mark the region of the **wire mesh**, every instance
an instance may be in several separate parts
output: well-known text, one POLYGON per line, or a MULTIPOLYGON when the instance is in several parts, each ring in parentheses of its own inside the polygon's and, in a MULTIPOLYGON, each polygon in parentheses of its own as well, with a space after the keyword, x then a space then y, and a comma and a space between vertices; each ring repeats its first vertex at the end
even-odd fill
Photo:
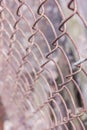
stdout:
MULTIPOLYGON (((59 0, 37 0, 39 1, 33 0, 0 0, 0 39, 1 43, 0 48, 0 53, 1 57, 0 62, 0 76, 1 94, 2 100, 9 118, 9 120, 13 122, 13 129, 22 130, 56 130, 78 130, 86 130, 86 126, 85 122, 87 118, 86 111, 87 113, 87 107, 86 90, 87 88, 82 85, 82 80, 87 80, 87 76, 86 67, 83 67, 87 60, 86 56, 82 58, 81 54, 78 47, 80 43, 77 44, 77 41, 73 38, 73 34, 69 32, 68 27, 69 23, 74 17, 78 17, 79 21, 81 22, 82 28, 86 29, 87 25, 87 21, 80 12, 78 8, 78 0, 73 0, 67 1, 63 0, 57 1, 59 0), (72 62, 73 52, 76 56, 72 62), (72 53, 70 48, 74 48, 72 53), (78 78, 82 75, 82 79, 78 78), (64 15, 67 11, 67 16, 64 15), (71 54, 71 59, 69 58, 71 54)), ((74 23, 71 29, 75 28, 74 23)), ((78 29, 77 27, 75 31, 78 29)), ((79 35, 76 36, 79 37, 79 35)))

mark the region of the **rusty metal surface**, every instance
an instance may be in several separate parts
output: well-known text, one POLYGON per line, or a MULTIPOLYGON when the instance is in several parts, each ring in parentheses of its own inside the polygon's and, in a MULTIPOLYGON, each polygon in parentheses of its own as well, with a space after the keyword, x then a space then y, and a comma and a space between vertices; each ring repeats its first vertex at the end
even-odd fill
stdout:
MULTIPOLYGON (((32 0, 26 1, 28 0, 16 0, 9 2, 4 0, 0 0, 0 26, 1 56, 5 59, 1 62, 2 66, 2 74, 4 78, 3 82, 9 83, 8 90, 11 83, 11 96, 12 100, 19 110, 25 117, 24 121, 27 127, 23 129, 33 130, 31 129, 45 130, 67 130, 69 129, 74 130, 78 129, 81 130, 86 130, 82 117, 87 113, 87 108, 82 91, 80 87, 78 82, 73 77, 82 73, 87 80, 87 73, 83 65, 84 62, 87 62, 87 58, 81 58, 77 45, 77 44, 67 30, 67 24, 73 17, 77 15, 81 21, 85 28, 87 28, 87 22, 81 14, 79 13, 77 1, 75 0, 70 0, 67 4, 67 9, 71 11, 67 18, 65 17, 64 12, 59 1, 55 0, 53 2, 58 10, 59 13, 62 19, 57 28, 60 34, 57 33, 53 23, 47 15, 45 11, 49 3, 49 0, 41 0, 35 3, 37 8, 33 9, 32 6, 34 4, 32 0), (73 65, 75 68, 74 72, 67 55, 63 47, 59 44, 59 40, 65 36, 71 41, 72 46, 74 46, 78 59, 73 65), (68 70, 67 75, 64 75, 62 69, 65 65, 61 67, 58 62, 55 58, 55 53, 56 51, 58 56, 60 51, 63 58, 63 62, 64 62, 68 65, 68 70), (43 19, 48 23, 54 36, 54 38, 50 43, 43 30, 48 25, 42 21, 43 19), (70 89, 72 83, 75 89, 77 90, 80 96, 81 106, 77 105, 72 94, 71 87, 70 89), (51 64, 56 71, 56 75, 60 77, 61 81, 60 83, 57 83, 53 74, 54 71, 50 68, 51 64), (63 94, 64 92, 68 95, 69 101, 71 105, 69 109, 63 94), (36 128, 32 128, 37 120, 39 121, 35 127, 36 128), (38 126, 39 122, 43 122, 40 124, 44 127, 38 126), (58 111, 59 116, 55 111, 58 111), (42 24, 44 26, 41 28, 42 24), (5 23, 7 24, 5 27, 5 23), (28 120, 28 125, 27 123, 28 120)), ((20 126, 16 126, 16 129, 21 129, 20 126)))

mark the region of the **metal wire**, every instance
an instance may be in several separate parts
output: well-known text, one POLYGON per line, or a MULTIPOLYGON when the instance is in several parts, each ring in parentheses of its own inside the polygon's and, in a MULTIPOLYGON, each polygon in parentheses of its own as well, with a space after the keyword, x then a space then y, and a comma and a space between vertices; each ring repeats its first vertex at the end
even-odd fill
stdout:
MULTIPOLYGON (((34 125, 38 126, 37 120, 38 120, 48 124, 42 128, 40 127, 34 128, 40 130, 53 130, 57 129, 66 130, 70 129, 75 130, 77 129, 86 130, 84 123, 81 117, 85 115, 87 111, 86 103, 80 86, 78 82, 73 78, 78 75, 82 72, 87 79, 87 73, 82 64, 87 61, 87 58, 81 59, 79 51, 77 45, 75 41, 72 37, 67 30, 67 24, 73 17, 77 15, 84 25, 85 29, 87 26, 87 22, 79 12, 78 5, 76 0, 70 0, 66 7, 72 12, 66 19, 63 10, 58 0, 54 0, 53 2, 57 8, 61 17, 62 21, 58 27, 60 34, 57 34, 55 27, 50 18, 46 15, 45 10, 49 4, 49 0, 40 1, 36 2, 40 4, 37 7, 37 13, 33 10, 30 3, 31 1, 13 0, 11 4, 15 7, 12 12, 12 7, 8 6, 6 1, 2 0, 0 2, 0 25, 1 23, 0 32, 0 37, 3 47, 1 48, 5 48, 7 52, 6 53, 3 62, 7 65, 7 70, 6 74, 8 79, 12 79, 13 83, 11 96, 14 103, 25 117, 25 123, 26 125, 28 120, 31 123, 27 125, 26 129, 32 130, 34 125), (59 44, 59 40, 64 36, 68 38, 71 42, 73 47, 75 48, 75 53, 78 55, 79 59, 72 65, 76 67, 76 69, 74 72, 69 59, 63 47, 59 44), (63 64, 67 64, 69 72, 65 77, 63 73, 62 69, 58 62, 53 57, 56 51, 60 52, 64 58, 63 64), (54 35, 54 39, 50 44, 45 33, 41 30, 40 23, 46 28, 46 26, 43 22, 44 19, 49 25, 54 35), (82 102, 82 106, 78 107, 72 94, 71 87, 71 82, 79 94, 82 102), (61 79, 61 83, 57 83, 52 70, 49 65, 52 63, 56 70, 57 74, 61 79), (64 97, 64 92, 66 92, 70 102, 72 108, 68 108, 66 101, 64 97), (4 27, 4 20, 8 26, 4 27), (24 28, 28 30, 28 36, 24 29, 24 28), (33 18, 30 19, 26 16, 28 15, 33 18), (30 111, 31 105, 34 109, 30 111), (29 115, 24 115, 28 111, 29 115), (22 11, 27 10, 26 14, 22 11), (53 84, 50 84, 49 78, 53 84), (60 114, 57 117, 57 112, 60 114), (62 106, 60 105, 59 102, 61 102, 62 106), (44 46, 46 50, 43 50, 44 46), (36 56, 38 52, 39 56, 36 56), (35 119, 37 115, 38 119, 35 119), (22 26, 20 25, 22 21, 22 26), (28 101, 30 103, 27 103, 27 99, 28 101), (33 25, 32 22, 30 22, 33 21, 33 25), (3 44, 6 43, 6 45, 3 44)), ((20 125, 15 128, 20 129, 20 125)), ((4 66, 2 66, 2 67, 4 71, 4 66)), ((62 66, 65 67, 65 65, 62 66)), ((10 6, 10 1, 9 4, 10 6)), ((9 90, 9 85, 8 88, 9 90)))

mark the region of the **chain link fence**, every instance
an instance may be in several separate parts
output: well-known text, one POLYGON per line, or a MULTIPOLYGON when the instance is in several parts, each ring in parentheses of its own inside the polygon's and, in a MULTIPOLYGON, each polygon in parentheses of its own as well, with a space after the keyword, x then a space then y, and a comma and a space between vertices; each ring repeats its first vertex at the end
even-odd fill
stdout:
MULTIPOLYGON (((86 130, 87 126, 87 69, 87 44, 86 46, 87 40, 86 36, 87 32, 86 30, 87 26, 86 13, 85 5, 87 2, 84 0, 83 3, 79 0, 9 0, 0 0, 0 96, 5 109, 5 119, 3 120, 10 122, 10 130, 70 130, 86 130)), ((6 123, 6 130, 9 123, 6 123)))

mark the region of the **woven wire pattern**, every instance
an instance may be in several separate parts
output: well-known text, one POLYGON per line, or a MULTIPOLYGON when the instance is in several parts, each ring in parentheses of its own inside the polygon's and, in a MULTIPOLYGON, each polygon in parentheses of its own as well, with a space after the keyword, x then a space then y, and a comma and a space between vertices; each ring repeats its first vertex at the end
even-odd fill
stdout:
POLYGON ((83 118, 86 116, 87 109, 86 102, 82 90, 80 86, 80 80, 76 80, 76 77, 79 77, 80 73, 82 73, 84 78, 87 80, 87 73, 85 68, 82 64, 86 63, 87 57, 81 59, 81 56, 76 42, 73 38, 71 34, 67 30, 67 26, 72 18, 76 16, 79 18, 85 28, 87 27, 87 22, 85 18, 81 14, 78 9, 78 4, 76 0, 64 1, 67 9, 70 12, 66 18, 64 14, 64 9, 62 8, 61 1, 56 0, 52 1, 48 0, 34 0, 36 1, 28 0, 11 0, 9 3, 9 0, 0 0, 0 36, 1 46, 0 44, 1 62, 0 60, 1 72, 0 77, 3 82, 3 91, 2 98, 8 113, 12 113, 10 115, 8 114, 9 118, 12 119, 14 118, 16 120, 14 124, 14 129, 20 130, 24 129, 33 130, 70 130, 68 129, 75 130, 86 130, 83 118), (68 38, 72 47, 73 47, 77 57, 73 64, 72 64, 65 48, 64 43, 68 38), (53 9, 55 6, 55 10, 57 10, 57 17, 61 19, 57 19, 58 23, 54 24, 54 16, 52 13, 50 18, 47 12, 50 8, 51 4, 53 4, 53 9), (73 92, 74 88, 79 95, 79 102, 76 98, 76 94, 73 92), (5 101, 4 102, 4 98, 9 100, 5 101), (5 89, 6 89, 7 95, 6 97, 5 89), (9 112, 12 108, 13 112, 9 112))

